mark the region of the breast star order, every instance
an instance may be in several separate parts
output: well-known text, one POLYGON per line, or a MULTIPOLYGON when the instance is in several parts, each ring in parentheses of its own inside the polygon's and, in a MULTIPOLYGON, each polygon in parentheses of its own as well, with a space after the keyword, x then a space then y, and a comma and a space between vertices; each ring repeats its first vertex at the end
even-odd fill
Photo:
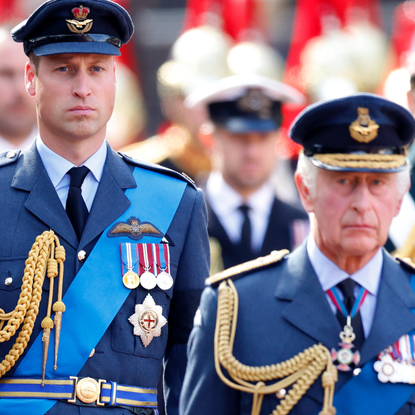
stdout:
POLYGON ((159 337, 161 334, 161 328, 167 323, 167 319, 162 314, 162 307, 156 304, 154 300, 150 294, 147 295, 142 304, 137 304, 135 307, 135 313, 128 318, 129 322, 134 326, 133 333, 141 338, 144 347, 148 346, 154 337, 159 337))

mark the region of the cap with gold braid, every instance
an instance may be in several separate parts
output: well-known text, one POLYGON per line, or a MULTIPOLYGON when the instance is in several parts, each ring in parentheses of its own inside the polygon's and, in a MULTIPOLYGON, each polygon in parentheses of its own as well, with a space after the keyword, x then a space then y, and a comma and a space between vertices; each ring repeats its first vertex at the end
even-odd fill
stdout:
POLYGON ((396 172, 406 168, 406 149, 413 140, 415 133, 415 121, 411 113, 401 106, 374 94, 357 94, 348 97, 327 101, 319 102, 306 108, 294 121, 289 132, 291 139, 304 147, 304 153, 318 167, 330 170, 345 171, 359 171, 396 172))
POLYGON ((117 3, 109 0, 49 0, 37 8, 28 19, 22 22, 12 30, 12 38, 17 42, 23 42, 26 55, 33 51, 36 56, 40 56, 67 53, 89 53, 113 55, 120 55, 120 47, 129 41, 133 34, 134 28, 131 18, 127 11, 117 3))

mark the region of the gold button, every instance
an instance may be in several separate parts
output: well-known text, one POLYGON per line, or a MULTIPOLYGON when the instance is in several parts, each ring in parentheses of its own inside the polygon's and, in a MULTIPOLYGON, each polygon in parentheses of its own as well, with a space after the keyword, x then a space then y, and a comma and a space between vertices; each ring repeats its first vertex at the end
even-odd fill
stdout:
POLYGON ((5 279, 5 285, 8 286, 13 282, 13 279, 10 277, 9 277, 5 279))
POLYGON ((100 391, 99 384, 95 379, 89 378, 83 378, 77 383, 76 390, 76 394, 79 400, 85 403, 91 403, 97 401, 99 397, 100 391))
POLYGON ((94 347, 89 355, 89 359, 90 358, 95 354, 95 349, 94 347))
POLYGON ((16 153, 17 155, 16 151, 12 150, 11 150, 6 154, 6 158, 11 158, 15 157, 16 153))
POLYGON ((79 251, 77 255, 78 259, 80 262, 84 262, 86 258, 86 252, 84 250, 80 250, 82 251, 79 251))

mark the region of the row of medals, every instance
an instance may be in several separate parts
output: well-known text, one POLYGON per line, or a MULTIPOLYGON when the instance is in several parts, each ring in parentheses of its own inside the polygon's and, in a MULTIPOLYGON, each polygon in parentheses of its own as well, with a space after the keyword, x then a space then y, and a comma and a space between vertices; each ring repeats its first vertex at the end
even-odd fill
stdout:
POLYGON ((129 269, 123 276, 122 280, 124 285, 129 289, 135 289, 141 284, 142 287, 148 290, 151 290, 157 286, 162 290, 166 290, 170 289, 173 285, 173 279, 171 275, 164 270, 162 270, 157 276, 151 272, 147 270, 143 272, 140 276, 135 272, 133 270, 129 269))

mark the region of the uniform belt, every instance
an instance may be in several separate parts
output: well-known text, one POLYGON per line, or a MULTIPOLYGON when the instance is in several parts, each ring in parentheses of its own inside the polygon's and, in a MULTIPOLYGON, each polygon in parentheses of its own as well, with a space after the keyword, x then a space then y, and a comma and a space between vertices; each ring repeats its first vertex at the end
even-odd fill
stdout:
POLYGON ((46 379, 43 387, 41 379, 31 379, 9 378, 0 379, 0 398, 35 398, 59 400, 66 400, 71 403, 78 403, 77 399, 84 404, 91 404, 101 406, 125 406, 149 408, 157 408, 157 388, 145 388, 133 386, 121 385, 116 382, 101 379, 97 380, 89 377, 81 378, 71 376, 69 379, 46 379))

